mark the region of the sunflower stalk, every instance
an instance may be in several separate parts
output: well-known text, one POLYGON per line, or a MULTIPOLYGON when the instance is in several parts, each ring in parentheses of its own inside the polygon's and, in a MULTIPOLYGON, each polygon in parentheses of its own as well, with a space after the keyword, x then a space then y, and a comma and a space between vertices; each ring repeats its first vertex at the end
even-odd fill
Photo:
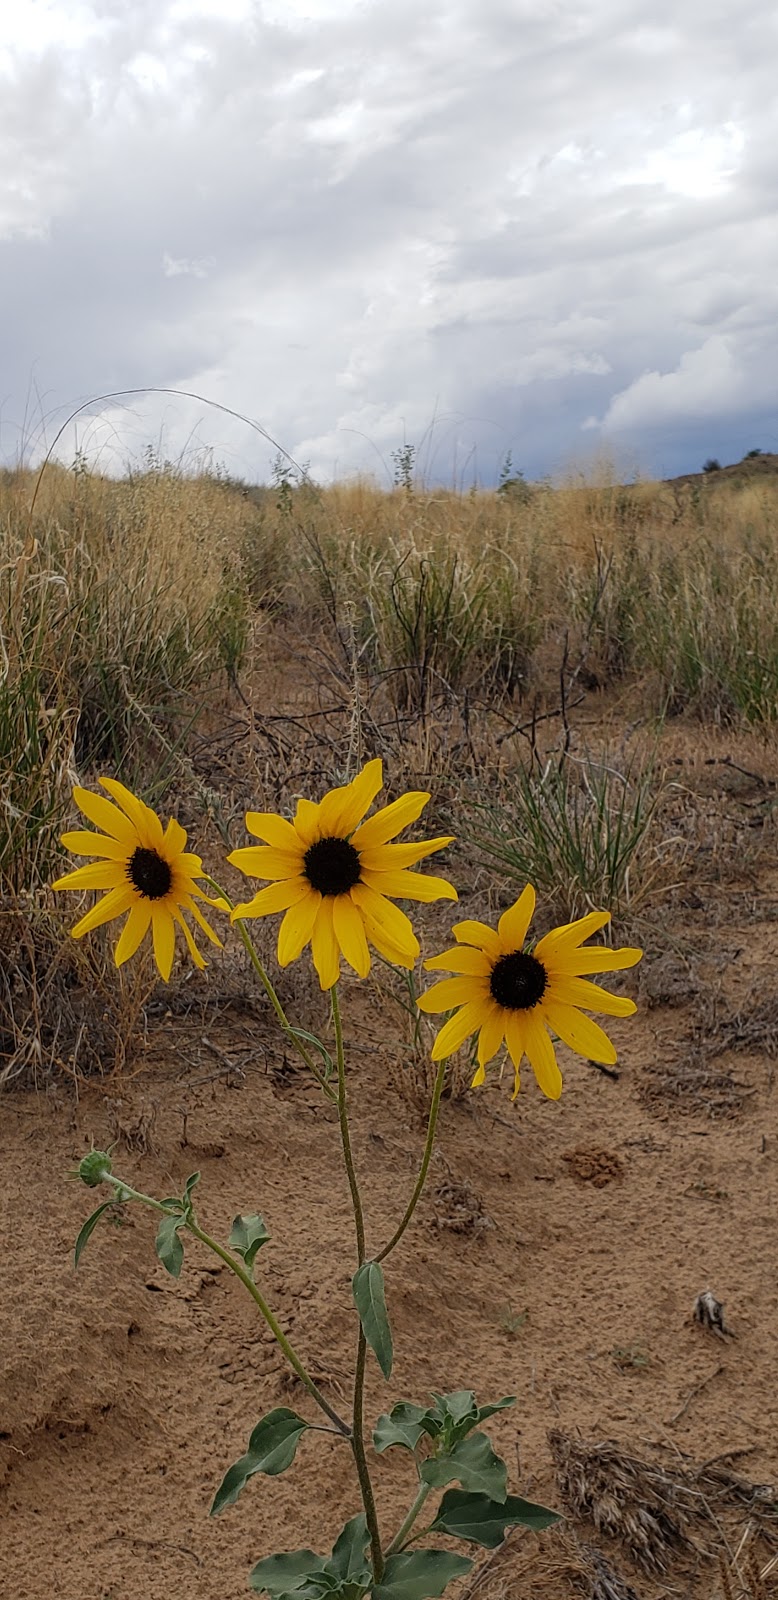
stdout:
MULTIPOLYGON (((373 1571, 377 1582, 383 1577, 384 1563, 376 1506, 364 1442, 364 1392, 367 1346, 363 1324, 360 1320, 355 1367, 351 1444, 370 1537, 373 1571)), ((331 1007, 335 1035, 338 1078, 338 1113, 342 1150, 348 1181, 354 1217, 358 1268, 365 1262, 365 1235, 364 1214, 351 1145, 347 1101, 347 1090, 342 1023, 336 982, 331 991, 331 1007)))

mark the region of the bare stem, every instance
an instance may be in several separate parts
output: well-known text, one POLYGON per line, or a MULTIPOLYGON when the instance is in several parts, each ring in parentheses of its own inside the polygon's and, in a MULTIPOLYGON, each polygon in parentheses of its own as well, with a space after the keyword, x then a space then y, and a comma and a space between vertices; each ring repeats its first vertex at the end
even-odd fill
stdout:
POLYGON ((403 1218, 389 1241, 374 1258, 378 1263, 386 1258, 395 1247, 405 1232, 412 1218, 424 1187, 428 1171, 434 1144, 441 1098, 445 1076, 445 1061, 441 1061, 438 1066, 429 1115, 426 1143, 418 1178, 403 1218))
MULTIPOLYGON (((385 1569, 377 1513, 364 1442, 364 1391, 367 1345, 360 1321, 355 1370, 351 1443, 370 1539, 374 1581, 379 1584, 385 1569)), ((338 1078, 338 1111, 341 1140, 354 1214, 358 1266, 365 1261, 365 1233, 363 1209, 352 1154, 347 1108, 347 1092, 342 1027, 336 984, 331 991, 332 1016, 335 1034, 338 1078)))

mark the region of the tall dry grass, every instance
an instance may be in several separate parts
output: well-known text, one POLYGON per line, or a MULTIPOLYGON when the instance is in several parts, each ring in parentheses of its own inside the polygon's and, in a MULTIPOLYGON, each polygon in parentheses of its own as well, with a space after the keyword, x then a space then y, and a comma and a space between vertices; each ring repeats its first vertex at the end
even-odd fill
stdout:
MULTIPOLYGON (((61 861, 58 840, 75 779, 86 783, 108 769, 138 788, 152 803, 161 799, 202 711, 240 683, 252 637, 277 632, 313 670, 313 648, 365 696, 364 728, 379 750, 391 723, 399 759, 413 750, 455 790, 460 761, 482 783, 494 838, 515 837, 523 802, 536 805, 537 748, 519 759, 526 727, 550 712, 615 683, 646 720, 688 714, 704 722, 766 728, 778 720, 778 475, 674 485, 573 482, 500 494, 398 489, 388 494, 365 480, 321 489, 308 480, 255 490, 208 475, 189 478, 155 463, 119 482, 91 473, 79 462, 73 472, 50 464, 39 483, 25 471, 0 473, 0 905, 18 946, 19 911, 41 897, 61 861), (473 708, 490 719, 488 738, 472 735, 473 708)), ((652 798, 639 787, 639 806, 628 827, 616 801, 597 807, 589 873, 614 872, 629 883, 632 833, 643 850, 642 817, 652 815, 652 798)), ((545 872, 561 899, 577 893, 565 861, 575 842, 559 835, 553 861, 517 860, 517 872, 545 872)), ((285 744, 277 729, 271 753, 276 768, 300 769, 300 732, 293 727, 285 744)), ((573 789, 557 798, 560 823, 581 821, 573 789)), ((253 707, 271 711, 258 678, 248 688, 253 707)), ((598 796, 600 779, 587 767, 587 793, 598 796)))

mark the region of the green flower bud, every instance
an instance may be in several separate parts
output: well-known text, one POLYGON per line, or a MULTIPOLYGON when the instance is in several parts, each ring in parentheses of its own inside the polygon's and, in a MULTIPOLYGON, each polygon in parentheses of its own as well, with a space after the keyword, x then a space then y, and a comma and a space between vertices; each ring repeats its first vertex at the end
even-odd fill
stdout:
POLYGON ((112 1164, 109 1156, 105 1151, 93 1150, 82 1159, 78 1168, 78 1176, 88 1187, 98 1187, 112 1171, 112 1164))

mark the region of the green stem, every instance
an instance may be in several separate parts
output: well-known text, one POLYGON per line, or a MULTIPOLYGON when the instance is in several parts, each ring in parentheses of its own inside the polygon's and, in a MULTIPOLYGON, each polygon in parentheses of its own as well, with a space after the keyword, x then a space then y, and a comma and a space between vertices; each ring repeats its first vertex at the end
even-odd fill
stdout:
POLYGON ((340 1435, 352 1439, 351 1430, 348 1425, 331 1406, 307 1371, 250 1274, 229 1252, 191 1220, 186 1224, 189 1231, 216 1254, 241 1282, 254 1300, 285 1356, 316 1403, 334 1424, 340 1435))
MULTIPOLYGON (((374 1582, 379 1583, 385 1570, 377 1513, 364 1442, 364 1391, 367 1347, 364 1332, 360 1322, 355 1370, 351 1443, 370 1539, 374 1582)), ((331 1005, 335 1035, 338 1078, 338 1111, 341 1140, 354 1214, 358 1265, 365 1261, 365 1238, 364 1215, 352 1154, 347 1106, 347 1091, 342 1026, 336 983, 331 990, 331 1005)))
MULTIPOLYGON (((237 930, 257 974, 276 1015, 282 1029, 287 1035, 327 1097, 335 1104, 337 1097, 309 1053, 287 1016, 242 919, 237 919, 237 930)), ((216 881, 207 875, 205 881, 225 900, 231 910, 235 907, 230 898, 216 881)))
POLYGON ((405 1232, 412 1218, 425 1184, 433 1149, 442 1092, 444 1084, 446 1063, 442 1060, 438 1066, 430 1109, 425 1148, 417 1181, 407 1208, 401 1221, 389 1241, 374 1258, 378 1263, 386 1258, 395 1247, 405 1232))
MULTIPOLYGON (((339 1434, 350 1439, 352 1430, 331 1406, 308 1373, 255 1282, 245 1267, 214 1239, 198 1226, 192 1217, 187 1218, 182 1214, 180 1219, 190 1233, 215 1253, 242 1283, 253 1299, 287 1359, 316 1403, 334 1424, 339 1434)), ((105 1180, 115 1186, 120 1198, 133 1199, 168 1216, 177 1214, 172 1208, 135 1189, 112 1174, 107 1174, 105 1180)))
POLYGON ((421 1483, 415 1499, 406 1517, 388 1547, 386 1552, 387 1556, 396 1552, 402 1548, 424 1504, 432 1491, 432 1486, 425 1483, 421 1483))
POLYGON ((355 1224, 358 1264, 362 1264, 365 1259, 365 1237, 364 1216, 352 1153, 347 1108, 347 1093, 342 1025, 336 984, 331 991, 331 1004, 336 1043, 336 1052, 338 1079, 338 1111, 340 1132, 344 1158, 351 1196, 355 1224))

